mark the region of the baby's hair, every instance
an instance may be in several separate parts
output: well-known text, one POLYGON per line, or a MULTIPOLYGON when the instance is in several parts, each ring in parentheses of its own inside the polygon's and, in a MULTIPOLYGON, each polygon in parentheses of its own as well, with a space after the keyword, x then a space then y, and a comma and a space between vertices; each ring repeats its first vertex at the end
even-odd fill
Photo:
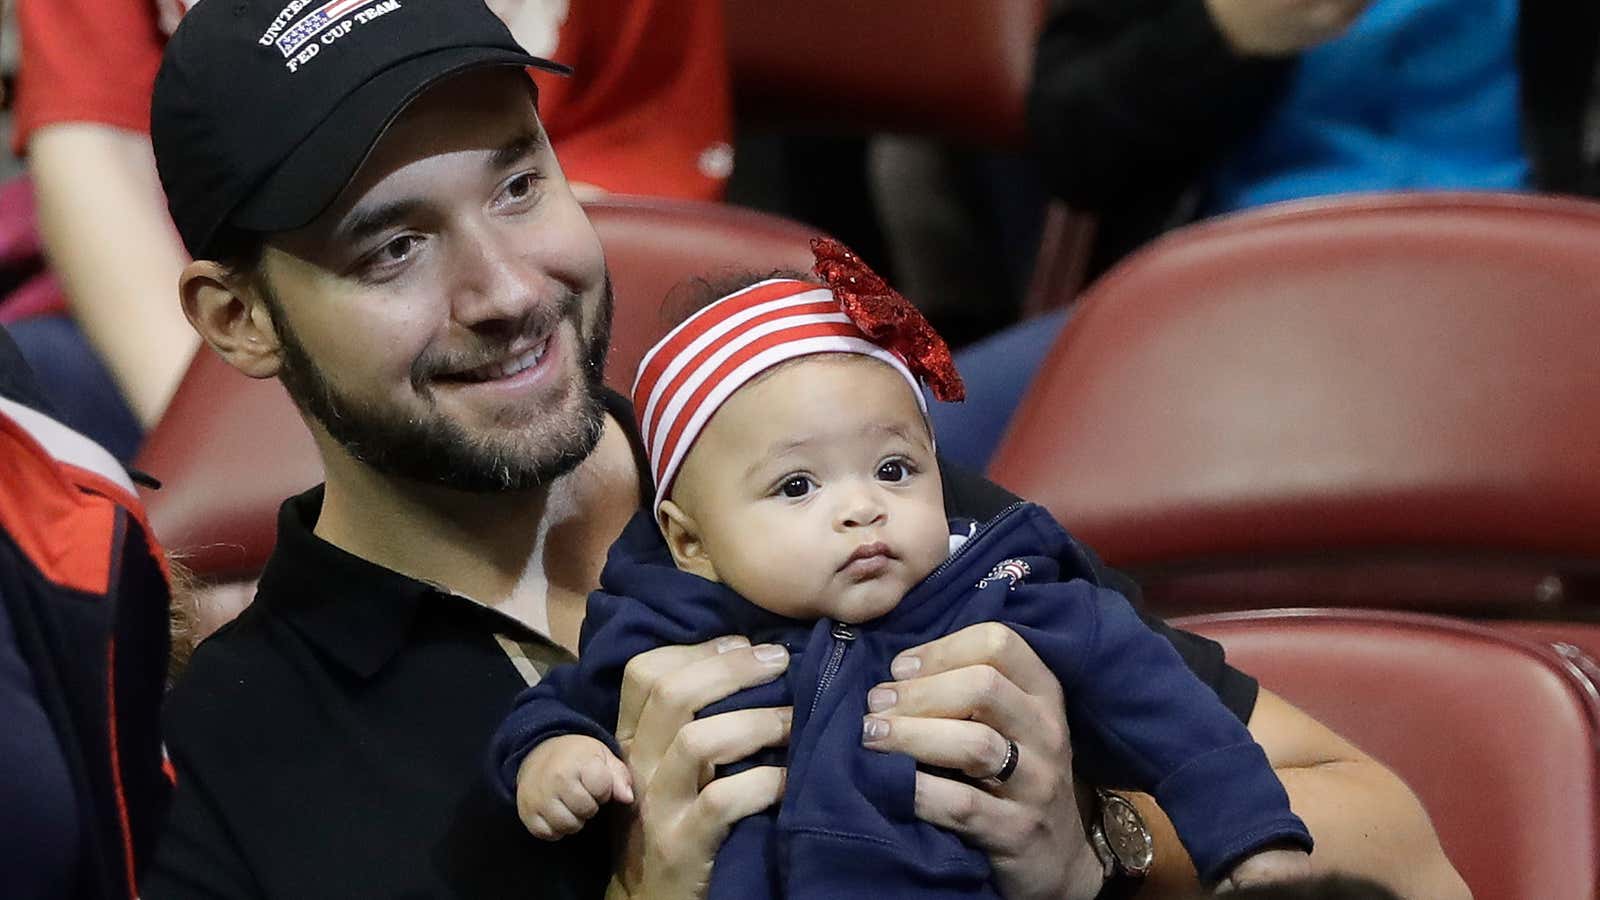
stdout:
POLYGON ((711 304, 729 295, 764 281, 774 279, 788 279, 821 284, 813 274, 788 270, 774 270, 764 273, 745 270, 691 278, 674 286, 663 300, 660 313, 663 324, 659 338, 711 304))

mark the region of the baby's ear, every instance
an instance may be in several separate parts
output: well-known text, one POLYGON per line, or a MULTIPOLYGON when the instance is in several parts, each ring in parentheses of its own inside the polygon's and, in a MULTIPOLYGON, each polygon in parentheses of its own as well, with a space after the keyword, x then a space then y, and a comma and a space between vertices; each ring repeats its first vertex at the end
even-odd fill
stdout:
POLYGON ((719 581, 714 565, 708 554, 698 525, 693 518, 673 501, 667 500, 661 503, 657 512, 658 524, 678 568, 713 581, 719 581))

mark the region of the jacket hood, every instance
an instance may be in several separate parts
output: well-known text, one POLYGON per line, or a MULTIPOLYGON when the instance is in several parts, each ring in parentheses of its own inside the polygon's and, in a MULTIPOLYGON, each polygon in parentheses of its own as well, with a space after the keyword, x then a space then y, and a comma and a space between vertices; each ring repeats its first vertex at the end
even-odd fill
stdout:
POLYGON ((808 631, 812 623, 778 615, 756 606, 728 587, 677 568, 658 526, 648 510, 640 510, 629 522, 611 548, 601 575, 601 591, 621 597, 647 599, 661 613, 680 622, 685 627, 692 627, 692 621, 684 618, 683 613, 695 607, 699 610, 715 609, 731 634, 743 634, 754 642, 783 641, 798 631, 808 631))

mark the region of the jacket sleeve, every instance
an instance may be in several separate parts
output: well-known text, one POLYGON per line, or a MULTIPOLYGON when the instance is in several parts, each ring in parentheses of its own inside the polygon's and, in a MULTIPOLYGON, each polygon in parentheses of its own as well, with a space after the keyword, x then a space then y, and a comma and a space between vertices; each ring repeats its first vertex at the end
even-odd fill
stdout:
POLYGON ((610 729, 575 704, 575 684, 580 675, 579 665, 567 665, 554 668, 537 684, 519 695, 511 712, 494 735, 490 759, 492 779, 504 799, 510 801, 515 797, 517 772, 526 756, 540 743, 551 738, 569 734, 582 734, 599 740, 620 757, 621 750, 610 729))
POLYGON ((1148 791, 1171 818, 1203 879, 1212 883, 1242 857, 1270 844, 1289 843, 1311 848, 1311 836, 1302 821, 1290 811, 1288 797, 1266 757, 1239 719, 1191 672, 1171 643, 1146 626, 1123 597, 1111 590, 1078 581, 1015 585, 1007 596, 1007 620, 1062 680, 1077 769, 1096 784, 1148 791))
POLYGON ((1175 197, 1212 167, 1225 151, 1262 119, 1280 95, 1293 61, 1242 57, 1233 51, 1214 23, 1203 0, 1058 0, 1039 41, 1028 103, 1028 127, 1051 191, 1077 209, 1100 213, 1133 193, 1166 189, 1175 197))
POLYGON ((491 781, 506 800, 515 798, 517 772, 526 756, 542 741, 568 734, 582 734, 603 742, 617 755, 622 755, 614 734, 623 668, 633 656, 650 648, 648 607, 597 590, 590 596, 580 639, 581 655, 579 663, 552 668, 539 683, 522 692, 491 741, 489 761, 491 781))

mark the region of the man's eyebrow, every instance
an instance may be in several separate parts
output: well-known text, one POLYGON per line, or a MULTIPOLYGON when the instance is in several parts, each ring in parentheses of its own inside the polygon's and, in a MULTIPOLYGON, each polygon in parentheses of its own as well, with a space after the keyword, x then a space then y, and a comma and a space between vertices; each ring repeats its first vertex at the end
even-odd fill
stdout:
POLYGON ((504 144, 492 154, 488 162, 488 168, 492 171, 498 171, 508 168, 517 162, 540 151, 548 141, 543 129, 529 129, 518 134, 504 144))
MULTIPOLYGON (((354 209, 337 228, 335 238, 343 242, 358 243, 386 230, 415 214, 423 205, 419 199, 404 199, 371 207, 354 209)), ((490 170, 498 172, 539 151, 547 143, 543 129, 529 129, 518 134, 494 151, 486 165, 490 170)))
POLYGON ((405 199, 366 208, 356 207, 336 228, 335 239, 340 242, 358 243, 386 230, 414 215, 422 206, 421 201, 414 199, 405 199))

